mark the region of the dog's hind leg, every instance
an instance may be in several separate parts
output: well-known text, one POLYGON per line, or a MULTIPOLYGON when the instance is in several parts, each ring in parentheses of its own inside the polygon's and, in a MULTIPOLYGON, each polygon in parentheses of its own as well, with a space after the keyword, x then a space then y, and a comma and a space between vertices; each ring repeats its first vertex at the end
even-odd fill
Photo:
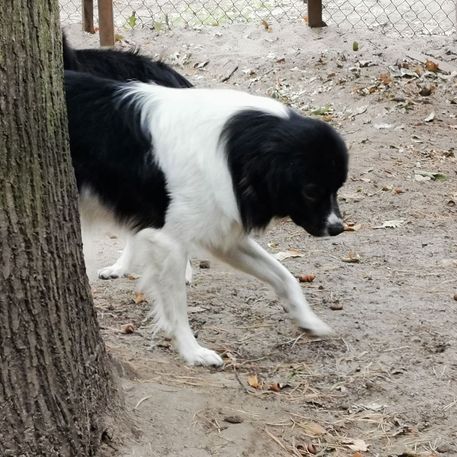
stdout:
POLYGON ((191 264, 190 259, 188 259, 186 265, 185 275, 185 279, 186 285, 190 285, 192 281, 193 275, 192 265, 191 264))
POLYGON ((152 229, 146 229, 139 232, 135 238, 135 250, 145 257, 143 260, 145 269, 139 286, 142 292, 155 301, 153 312, 158 328, 164 330, 173 338, 179 353, 186 362, 192 365, 218 366, 223 364, 221 357, 214 351, 200 346, 196 340, 189 324, 187 312, 187 305, 186 288, 184 279, 186 270, 187 254, 178 241, 161 231, 152 229))
POLYGON ((298 282, 288 270, 278 261, 269 254, 253 240, 246 236, 231 249, 222 251, 213 248, 211 251, 214 255, 230 265, 263 281, 271 285, 279 297, 285 301, 287 309, 292 319, 294 319, 300 327, 316 335, 322 336, 332 333, 331 328, 315 315, 311 309, 304 296, 298 282))
POLYGON ((98 277, 101 279, 113 279, 121 277, 127 275, 131 264, 134 252, 134 248, 133 244, 132 236, 128 236, 126 244, 120 256, 116 262, 112 265, 98 270, 98 277))
MULTIPOLYGON (((129 273, 129 269, 131 266, 132 260, 134 256, 134 242, 131 235, 127 240, 126 244, 120 256, 116 262, 112 265, 101 269, 97 271, 99 279, 114 279, 125 276, 129 273)), ((186 264, 185 277, 185 282, 188 286, 191 284, 193 275, 192 266, 189 259, 186 264)))

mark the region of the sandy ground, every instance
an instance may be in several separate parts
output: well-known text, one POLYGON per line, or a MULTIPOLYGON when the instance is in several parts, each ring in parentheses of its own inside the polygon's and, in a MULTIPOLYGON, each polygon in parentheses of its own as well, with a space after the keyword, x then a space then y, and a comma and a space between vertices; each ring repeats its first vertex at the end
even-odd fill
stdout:
MULTIPOLYGON (((449 38, 408 41, 359 32, 343 33, 330 28, 313 32, 301 24, 276 26, 269 30, 253 24, 156 34, 142 30, 123 37, 141 47, 143 53, 165 58, 199 86, 229 86, 276 97, 307 114, 323 117, 341 131, 350 147, 351 160, 349 179, 338 197, 346 221, 355 229, 332 239, 313 239, 288 220, 278 221, 258 240, 272 253, 293 249, 304 255, 282 262, 295 274, 316 274, 315 280, 302 286, 315 311, 337 331, 333 338, 313 339, 301 334, 288 320, 272 292, 261 283, 212 261, 209 269, 199 269, 200 255, 194 259, 194 281, 188 289, 191 324, 201 342, 224 354, 225 368, 217 370, 184 366, 166 339, 159 338, 150 351, 148 303, 134 303, 135 279, 97 280, 93 271, 114 261, 122 244, 113 232, 101 231, 87 244, 88 266, 103 335, 110 352, 120 363, 127 412, 133 417, 135 434, 113 435, 105 455, 134 456, 330 456, 457 456, 457 361, 456 350, 457 266, 457 165, 456 156, 457 120, 457 72, 456 42, 449 38), (413 59, 419 52, 439 59, 442 72, 413 59), (133 323, 137 331, 127 335, 120 332, 122 324, 133 323), (353 51, 353 41, 358 41, 359 51, 353 51)), ((97 46, 97 37, 83 36, 76 26, 67 32, 76 46, 97 46)))

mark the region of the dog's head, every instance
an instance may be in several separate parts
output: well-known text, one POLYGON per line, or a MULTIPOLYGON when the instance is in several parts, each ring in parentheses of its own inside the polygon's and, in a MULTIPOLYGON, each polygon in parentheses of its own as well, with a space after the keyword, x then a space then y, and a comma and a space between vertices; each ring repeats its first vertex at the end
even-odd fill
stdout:
POLYGON ((302 227, 313 236, 337 235, 344 230, 343 223, 337 200, 337 192, 344 183, 347 177, 348 167, 348 154, 346 146, 339 134, 329 125, 321 121, 302 117, 292 113, 287 129, 289 134, 285 138, 288 153, 283 156, 289 158, 288 162, 283 164, 284 169, 282 178, 281 203, 283 211, 298 225, 302 227))
POLYGON ((278 116, 255 110, 246 110, 237 115, 225 126, 224 135, 228 159, 241 216, 246 230, 265 228, 272 218, 289 216, 297 224, 314 236, 337 235, 343 231, 343 224, 337 201, 337 192, 346 180, 348 165, 348 154, 346 146, 339 134, 328 124, 319 120, 304 117, 292 111, 288 111, 286 116, 278 116))

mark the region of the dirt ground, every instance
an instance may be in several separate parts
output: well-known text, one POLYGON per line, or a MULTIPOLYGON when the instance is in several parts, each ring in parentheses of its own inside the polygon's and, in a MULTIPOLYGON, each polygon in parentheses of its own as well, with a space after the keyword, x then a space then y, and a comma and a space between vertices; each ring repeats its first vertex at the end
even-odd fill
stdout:
MULTIPOLYGON (((284 456, 457 456, 457 357, 456 353, 457 279, 457 45, 451 38, 419 38, 412 40, 331 29, 311 31, 302 24, 271 24, 271 29, 252 24, 194 30, 178 30, 158 35, 151 31, 121 32, 125 41, 119 46, 138 45, 145 54, 166 59, 199 86, 226 86, 274 96, 307 114, 325 118, 343 134, 351 150, 350 177, 338 196, 345 220, 354 229, 334 238, 314 239, 287 219, 274 223, 258 241, 272 254, 293 249, 303 256, 282 261, 295 274, 315 274, 315 280, 302 286, 315 311, 337 332, 333 338, 313 339, 300 333, 287 319, 278 301, 268 287, 211 259, 210 269, 200 269, 201 252, 193 258, 194 280, 187 290, 191 323, 201 342, 224 355, 225 366, 220 370, 185 366, 166 339, 158 337, 151 351, 149 304, 134 302, 135 279, 97 280, 94 270, 113 263, 123 243, 112 231, 102 231, 86 240, 88 267, 103 335, 111 354, 118 360, 127 409, 133 418, 135 434, 113 437, 106 454, 129 457, 284 456), (439 68, 421 62, 419 53, 439 59, 439 68), (133 323, 136 330, 131 334, 121 334, 121 325, 133 323)), ((67 30, 72 43, 79 47, 97 46, 97 37, 83 35, 76 26, 67 30)))

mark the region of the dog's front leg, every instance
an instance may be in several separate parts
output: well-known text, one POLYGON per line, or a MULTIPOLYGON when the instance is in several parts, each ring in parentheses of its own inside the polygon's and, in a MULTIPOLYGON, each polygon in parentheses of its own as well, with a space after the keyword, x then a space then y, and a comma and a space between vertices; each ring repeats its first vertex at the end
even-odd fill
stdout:
POLYGON ((212 249, 213 254, 230 265, 263 281, 271 285, 279 297, 285 301, 290 316, 296 321, 299 326, 315 335, 322 336, 327 335, 332 333, 331 328, 315 315, 311 309, 304 296, 298 282, 288 270, 278 261, 269 254, 253 240, 246 236, 236 244, 229 250, 225 251, 212 249))
POLYGON ((154 299, 153 313, 155 317, 158 328, 164 330, 173 338, 179 353, 187 363, 193 365, 218 366, 224 364, 221 358, 216 352, 199 345, 195 338, 188 322, 186 288, 184 279, 186 270, 187 254, 178 241, 160 230, 146 229, 139 232, 136 237, 137 249, 144 257, 145 267, 143 276, 139 288, 149 297, 154 299))

